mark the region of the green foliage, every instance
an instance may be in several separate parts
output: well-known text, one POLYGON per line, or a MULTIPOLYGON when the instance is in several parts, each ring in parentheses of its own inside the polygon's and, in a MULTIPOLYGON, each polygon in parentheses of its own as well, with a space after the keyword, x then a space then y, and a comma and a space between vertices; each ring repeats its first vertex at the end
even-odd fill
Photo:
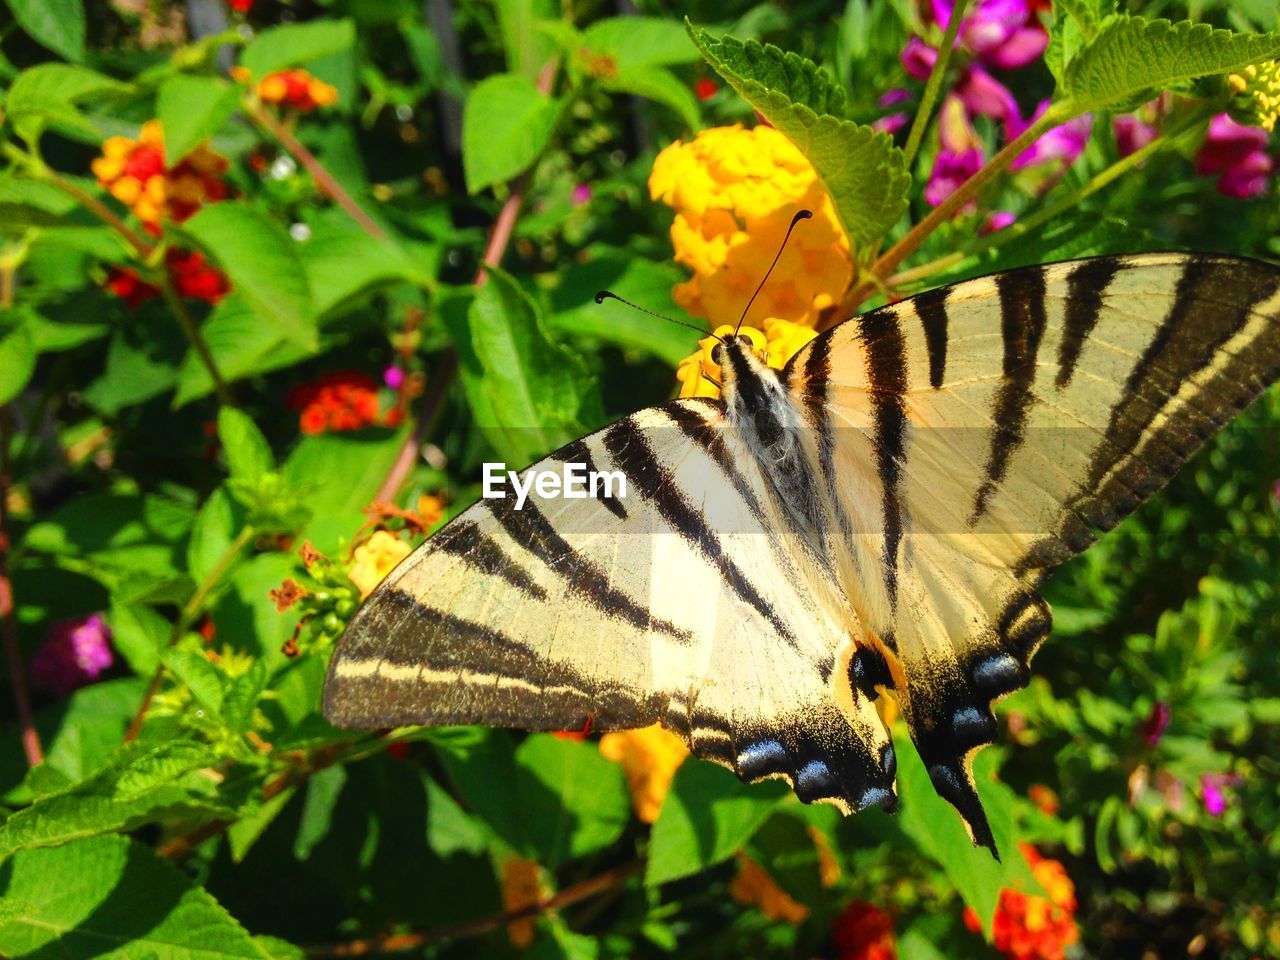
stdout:
MULTIPOLYGON (((704 241, 710 271, 751 219, 718 207, 738 184, 732 166, 677 184, 692 206, 675 225, 646 183, 658 151, 705 128, 755 123, 756 110, 814 165, 855 248, 854 284, 821 320, 956 279, 1054 259, 1157 249, 1213 249, 1274 260, 1280 251, 1275 185, 1253 200, 1223 196, 1200 170, 1207 118, 1241 107, 1224 76, 1280 52, 1268 3, 1181 4, 1062 0, 1027 23, 1050 33, 1044 61, 993 72, 1026 120, 1048 98, 1054 120, 1090 112, 1093 128, 1075 161, 996 170, 991 161, 1015 129, 974 113, 960 132, 984 160, 982 188, 918 237, 946 151, 934 113, 910 162, 900 147, 924 93, 898 59, 909 36, 937 46, 942 33, 923 5, 850 0, 840 8, 736 2, 698 10, 714 27, 687 27, 652 2, 630 17, 544 0, 452 4, 447 25, 407 2, 294 4, 257 3, 223 32, 167 41, 154 10, 88 18, 81 0, 6 0, 0 190, 0 434, 7 599, 45 762, 30 767, 11 704, 0 737, 0 955, 16 957, 282 957, 409 943, 426 957, 833 956, 841 912, 856 900, 887 910, 901 958, 988 957, 1001 890, 1043 895, 1021 851, 1025 843, 1063 864, 1074 885, 1083 957, 1265 954, 1278 950, 1280 679, 1274 668, 1280 570, 1280 400, 1274 392, 1213 440, 1166 490, 1045 585, 1056 619, 1029 688, 1000 703, 1001 745, 977 754, 973 768, 1003 859, 975 848, 896 725, 899 814, 803 806, 781 782, 748 785, 708 761, 683 761, 652 825, 635 816, 633 770, 602 756, 597 740, 473 728, 347 732, 324 722, 320 702, 330 649, 384 568, 372 559, 389 537, 410 548, 476 497, 483 461, 520 466, 597 427, 675 394, 674 369, 713 325, 734 321, 761 275, 735 277, 741 299, 697 307, 690 296, 691 234, 704 241), (169 167, 204 143, 227 158, 223 199, 144 225, 108 164, 89 167, 108 137, 133 137, 149 118, 162 121, 169 167), (526 858, 553 910, 537 909, 532 947, 511 945, 503 886, 514 858, 526 858), (73 635, 92 654, 98 613, 110 632, 111 666, 68 693, 48 644, 73 635), (338 103, 314 110, 257 98, 257 80, 299 66, 338 89, 338 103), (796 924, 769 917, 734 879, 751 862, 808 914, 796 924), (1161 135, 1140 158, 1122 158, 1111 114, 1133 109, 1161 135), (610 289, 675 323, 594 296, 610 289), (891 271, 874 259, 921 239, 891 271), (253 75, 246 85, 223 73, 235 61, 253 75), (1015 225, 990 231, 996 210, 1014 215, 1015 225), (970 906, 986 932, 965 928, 970 906)), ((987 61, 963 30, 941 93, 957 95, 987 61)), ((751 196, 786 195, 786 177, 752 156, 751 196)))

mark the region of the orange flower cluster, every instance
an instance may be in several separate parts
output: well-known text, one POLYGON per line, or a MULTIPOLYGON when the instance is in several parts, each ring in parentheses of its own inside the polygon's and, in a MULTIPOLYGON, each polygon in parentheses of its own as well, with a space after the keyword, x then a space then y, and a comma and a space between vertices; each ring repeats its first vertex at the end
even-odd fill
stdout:
POLYGON ((103 155, 92 162, 91 168, 100 183, 118 200, 127 205, 152 233, 158 233, 160 222, 166 219, 181 223, 192 216, 205 203, 221 200, 228 196, 228 188, 221 178, 229 167, 226 158, 201 144, 172 167, 166 165, 162 125, 157 119, 145 122, 137 140, 119 136, 109 138, 103 145, 103 155))
MULTIPOLYGON (((209 264, 201 252, 170 249, 165 258, 166 268, 176 291, 181 296, 216 304, 229 292, 230 286, 227 277, 221 271, 209 264)), ((135 269, 112 267, 104 286, 107 290, 124 299, 128 309, 134 309, 161 293, 160 288, 142 279, 135 269)))
POLYGON ((763 867, 747 855, 740 853, 738 857, 739 869, 728 889, 731 897, 738 903, 756 907, 770 920, 798 925, 807 919, 810 912, 808 907, 796 900, 783 890, 763 867))
POLYGON ((832 928, 833 940, 839 960, 896 960, 897 956, 892 915, 868 901, 856 900, 850 903, 835 920, 832 928))
MULTIPOLYGON (((335 87, 320 80, 304 69, 291 69, 268 73, 257 82, 256 93, 263 102, 289 107, 304 112, 331 105, 337 101, 338 93, 335 87)), ((237 82, 248 83, 252 78, 251 74, 245 67, 234 67, 230 73, 237 82)))
POLYGON ((385 415, 380 414, 377 381, 363 373, 348 370, 329 373, 313 383, 301 386, 290 392, 286 401, 291 408, 300 410, 300 428, 303 433, 312 435, 326 432, 354 430, 373 425, 397 426, 403 414, 397 408, 390 409, 385 415))
MULTIPOLYGON (((1001 891, 993 926, 993 946, 1011 960, 1062 960, 1066 948, 1078 941, 1079 931, 1074 918, 1076 903, 1073 884, 1060 861, 1042 857, 1029 843, 1018 846, 1031 867, 1036 879, 1048 894, 1048 899, 1006 888, 1001 891)), ((970 907, 964 913, 965 924, 973 933, 981 930, 980 920, 970 907)))

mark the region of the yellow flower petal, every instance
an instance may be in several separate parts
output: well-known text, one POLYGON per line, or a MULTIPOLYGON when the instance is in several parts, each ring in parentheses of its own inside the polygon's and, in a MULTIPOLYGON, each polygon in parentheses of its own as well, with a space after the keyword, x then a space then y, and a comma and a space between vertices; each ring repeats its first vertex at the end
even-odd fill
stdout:
POLYGON ((360 590, 362 598, 368 596, 373 590, 411 551, 407 543, 387 531, 377 531, 365 542, 354 550, 348 575, 354 585, 360 590))
POLYGON ((628 783, 637 817, 643 822, 651 823, 656 820, 675 773, 688 755, 688 750, 679 738, 655 724, 641 729, 606 733, 599 742, 599 750, 602 756, 621 764, 628 783))

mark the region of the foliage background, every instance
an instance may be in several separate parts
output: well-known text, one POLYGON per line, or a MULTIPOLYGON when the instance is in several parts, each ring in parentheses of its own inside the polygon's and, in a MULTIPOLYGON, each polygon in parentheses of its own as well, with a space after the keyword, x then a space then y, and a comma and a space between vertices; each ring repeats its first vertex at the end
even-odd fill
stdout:
MULTIPOLYGON (((585 430, 672 394, 674 364, 695 348, 692 332, 592 304, 602 286, 693 323, 670 299, 684 272, 672 262, 669 211, 649 199, 646 182, 656 151, 702 127, 753 121, 753 109, 706 65, 678 17, 814 59, 847 97, 841 118, 869 124, 892 86, 919 91, 898 60, 910 37, 940 30, 910 3, 635 5, 648 20, 620 20, 606 3, 478 2, 361 2, 151 3, 11 0, 1 28, 7 170, 0 179, 4 314, 0 326, 5 572, 17 605, 4 621, 23 676, 66 621, 104 613, 114 664, 74 693, 35 689, 35 728, 46 762, 30 768, 16 705, 0 746, 0 952, 7 955, 336 956, 353 945, 445 956, 871 955, 874 944, 910 957, 995 955, 961 918, 966 903, 990 922, 1000 888, 1028 883, 1015 839, 1062 861, 1075 885, 1081 954, 1104 956, 1260 956, 1280 953, 1278 802, 1280 571, 1280 395, 1274 391, 1212 442, 1166 491, 1050 582, 1056 625, 1029 689, 1001 704, 1005 743, 981 755, 982 788, 1007 855, 1002 866, 975 850, 902 748, 903 813, 846 819, 691 759, 682 765, 652 827, 635 819, 623 770, 587 741, 458 728, 355 737, 328 727, 317 713, 328 645, 352 607, 351 548, 369 533, 363 508, 380 499, 416 513, 380 519, 406 542, 440 496, 447 512, 469 503, 483 458, 526 460, 585 430), (171 151, 212 137, 233 196, 151 238, 89 173, 107 136, 133 137, 159 116, 171 151), (379 411, 354 431, 303 432, 296 391, 344 369, 371 377, 379 411), (133 308, 108 289, 127 267, 163 286, 165 249, 200 249, 233 289, 214 306, 171 289, 133 308), (337 91, 333 106, 306 111, 264 101, 225 77, 233 61, 261 76, 301 65, 337 91), (889 913, 894 933, 850 945, 846 905, 861 900, 889 913), (268 594, 296 577, 312 596, 282 614, 268 594), (190 334, 198 328, 227 386, 218 391, 190 334), (524 903, 537 918, 533 935, 504 923, 524 903), (328 557, 305 572, 296 549, 306 541, 328 557), (473 285, 486 249, 505 270, 473 285), (748 862, 771 878, 750 891, 748 862)), ((1175 39, 1143 63, 1103 71, 1089 140, 1059 180, 994 179, 975 213, 939 223, 909 265, 972 251, 901 288, 906 291, 1021 263, 1123 250, 1204 249, 1275 259, 1278 206, 1271 181, 1252 199, 1222 196, 1196 169, 1208 112, 1095 193, 1120 156, 1110 119, 1167 90, 1219 110, 1229 97, 1223 73, 1280 52, 1274 35, 1199 41, 1198 55, 1175 39), (1030 228, 1019 242, 986 244, 977 231, 991 210, 1010 210, 1030 228)), ((1194 19, 1255 35, 1278 26, 1270 3, 1158 3, 1132 3, 1129 13, 1194 19)), ((939 140, 931 127, 912 161, 904 214, 884 227, 889 247, 930 212, 920 190, 938 166, 939 140)), ((1056 43, 1083 57, 1108 7, 1080 0, 1041 13, 1056 43)), ((1039 63, 1008 79, 1021 105, 1086 96, 1039 63)), ((799 96, 774 75, 754 81, 782 93, 776 127, 799 96)), ((1002 142, 995 123, 975 123, 988 155, 1002 142)))

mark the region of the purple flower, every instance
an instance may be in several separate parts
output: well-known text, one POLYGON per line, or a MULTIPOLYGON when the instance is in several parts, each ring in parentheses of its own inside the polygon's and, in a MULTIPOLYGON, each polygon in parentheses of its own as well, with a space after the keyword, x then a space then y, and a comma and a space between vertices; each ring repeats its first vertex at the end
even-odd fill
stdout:
POLYGON ((1225 196, 1244 199, 1260 195, 1268 189, 1270 175, 1274 168, 1274 159, 1265 151, 1270 137, 1264 129, 1238 124, 1226 114, 1220 114, 1212 118, 1206 140, 1195 156, 1196 172, 1203 175, 1218 174, 1217 189, 1225 196))
POLYGON ((1154 748, 1159 744, 1168 725, 1171 717, 1170 707, 1165 702, 1157 702, 1152 707, 1143 723, 1141 730, 1143 739, 1148 746, 1154 748))
POLYGON ((891 135, 895 134, 906 126, 910 118, 906 113, 898 112, 888 114, 874 121, 871 125, 874 130, 885 132, 891 135))
POLYGON ((52 628, 46 641, 36 652, 30 664, 30 672, 35 685, 55 695, 65 696, 77 688, 92 682, 115 662, 110 643, 112 633, 99 613, 85 618, 58 622, 52 628))
POLYGON ((975 148, 971 148, 958 153, 944 149, 939 152, 924 191, 924 198, 932 206, 938 206, 981 167, 983 162, 982 150, 975 148))
POLYGON ((1120 157, 1128 157, 1156 139, 1158 132, 1155 127, 1133 115, 1121 115, 1113 119, 1113 133, 1120 157))
MULTIPOLYGON (((1051 129, 1040 137, 1013 161, 1010 168, 1015 171, 1047 162, 1060 161, 1063 171, 1083 152, 1091 133, 1093 119, 1091 114, 1086 114, 1051 129)), ((1041 102, 1031 120, 1022 125, 1019 134, 1043 115, 1049 104, 1047 100, 1041 102)))
POLYGON ((572 189, 571 200, 571 205, 577 207, 585 205, 592 199, 593 193, 591 186, 587 184, 578 184, 572 189))
POLYGON ((1226 773, 1218 774, 1202 774, 1200 778, 1200 786, 1201 796, 1207 813, 1215 817, 1221 816, 1225 811, 1229 799, 1224 790, 1238 785, 1241 780, 1238 774, 1226 773))
POLYGON ((983 235, 995 232, 1011 225, 1017 220, 1013 213, 1005 211, 993 211, 988 217, 986 221, 979 231, 983 235))
MULTIPOLYGON (((981 66, 975 64, 962 68, 953 89, 971 115, 983 115, 999 120, 1008 128, 1018 122, 1019 111, 1012 93, 999 81, 981 66)), ((900 59, 907 73, 918 80, 927 79, 937 59, 937 50, 913 36, 901 52, 900 59)))
POLYGON ((900 87, 891 88, 878 98, 877 105, 883 108, 896 106, 909 101, 912 99, 912 93, 908 89, 900 87))
POLYGON ((405 378, 405 373, 403 369, 397 365, 391 365, 384 370, 383 377, 384 384, 391 390, 399 390, 403 385, 405 378))
MULTIPOLYGON (((957 44, 964 47, 985 64, 998 69, 1015 69, 1027 65, 1042 55, 1048 44, 1048 34, 1040 23, 1032 4, 1024 0, 980 0, 962 20, 957 36, 957 44)), ((931 0, 934 19, 943 31, 949 24, 955 4, 949 0, 931 0)))

